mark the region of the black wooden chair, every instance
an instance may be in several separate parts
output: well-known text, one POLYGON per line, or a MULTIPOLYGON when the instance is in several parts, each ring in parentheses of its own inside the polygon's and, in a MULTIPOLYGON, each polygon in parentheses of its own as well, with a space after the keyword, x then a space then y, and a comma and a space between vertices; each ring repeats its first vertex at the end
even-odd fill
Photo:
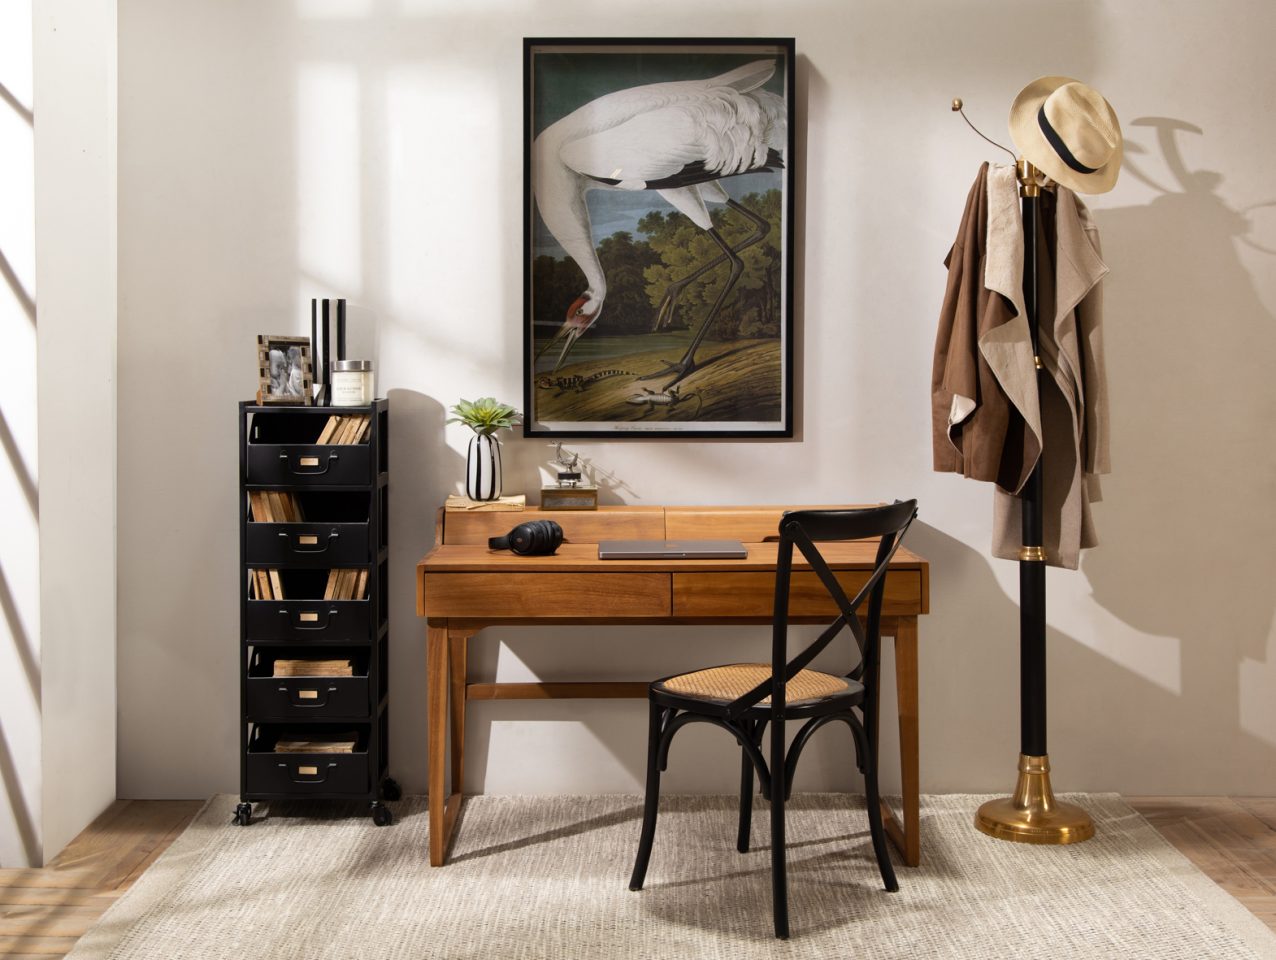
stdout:
POLYGON ((629 889, 642 889, 654 840, 661 772, 666 769, 670 742, 678 730, 692 722, 709 722, 730 731, 742 748, 741 800, 737 849, 747 853, 751 821, 753 776, 755 769, 764 794, 770 798, 774 934, 783 939, 789 935, 786 874, 784 803, 790 797, 796 764, 811 735, 827 722, 843 720, 852 730, 858 769, 864 774, 871 839, 884 885, 889 892, 899 889, 887 849, 878 791, 878 708, 880 661, 880 621, 887 567, 916 513, 916 500, 865 509, 795 511, 780 520, 776 577, 771 664, 753 663, 731 664, 664 678, 651 684, 647 779, 642 832, 629 889), (786 663, 789 595, 793 550, 796 545, 842 613, 809 645, 786 663), (817 548, 816 542, 880 538, 873 573, 853 600, 847 596, 817 548), (805 668, 844 629, 849 629, 858 647, 860 663, 843 678, 805 668), (785 747, 786 720, 805 720, 786 755, 785 747), (769 766, 761 748, 766 725, 771 726, 769 766))

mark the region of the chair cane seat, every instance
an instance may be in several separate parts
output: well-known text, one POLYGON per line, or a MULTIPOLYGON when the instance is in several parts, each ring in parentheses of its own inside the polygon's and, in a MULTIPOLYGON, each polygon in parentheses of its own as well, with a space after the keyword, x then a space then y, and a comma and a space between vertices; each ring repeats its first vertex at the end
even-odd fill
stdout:
MULTIPOLYGON (((732 702, 772 676, 772 665, 761 663, 741 663, 713 667, 671 677, 656 684, 657 689, 681 696, 714 701, 732 702)), ((816 671, 803 669, 786 684, 786 703, 797 704, 842 695, 862 689, 861 685, 843 678, 816 671)), ((768 695, 759 703, 768 705, 771 699, 768 695)))

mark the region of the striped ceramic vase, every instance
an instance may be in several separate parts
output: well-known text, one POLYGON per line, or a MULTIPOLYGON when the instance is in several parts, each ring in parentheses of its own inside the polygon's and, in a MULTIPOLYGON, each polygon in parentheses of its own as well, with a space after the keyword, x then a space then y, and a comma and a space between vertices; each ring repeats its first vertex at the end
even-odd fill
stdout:
POLYGON ((472 500, 481 501, 495 500, 500 497, 502 490, 502 477, 500 447, 499 441, 492 435, 475 434, 469 441, 467 459, 466 495, 472 500))

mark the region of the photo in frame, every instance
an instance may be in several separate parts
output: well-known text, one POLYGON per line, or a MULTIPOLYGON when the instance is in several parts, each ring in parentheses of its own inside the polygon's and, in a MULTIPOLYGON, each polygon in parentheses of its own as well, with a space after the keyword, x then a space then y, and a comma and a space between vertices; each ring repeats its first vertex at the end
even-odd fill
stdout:
POLYGON ((790 39, 530 39, 524 41, 524 435, 532 436, 792 437, 793 433, 794 40, 790 39))
POLYGON ((282 404, 311 405, 313 391, 311 342, 308 338, 278 335, 258 335, 257 342, 259 387, 257 398, 258 404, 282 404))

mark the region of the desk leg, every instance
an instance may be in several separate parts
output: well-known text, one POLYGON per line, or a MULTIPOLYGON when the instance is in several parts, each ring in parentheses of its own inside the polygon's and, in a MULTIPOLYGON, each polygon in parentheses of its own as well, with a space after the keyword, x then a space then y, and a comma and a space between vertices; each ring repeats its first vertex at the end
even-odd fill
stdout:
POLYGON ((428 742, 429 859, 432 867, 444 864, 448 838, 445 826, 445 759, 447 735, 448 651, 448 630, 445 621, 429 621, 427 628, 427 708, 428 742))
POLYGON ((473 631, 461 631, 450 627, 448 631, 449 653, 449 713, 451 733, 450 741, 451 753, 451 801, 454 796, 458 802, 463 792, 463 769, 466 708, 467 661, 468 643, 473 631))
POLYGON ((906 865, 918 866, 920 862, 920 804, 918 699, 917 617, 901 616, 898 620, 894 639, 901 769, 902 827, 884 801, 882 805, 888 835, 902 854, 906 865))

